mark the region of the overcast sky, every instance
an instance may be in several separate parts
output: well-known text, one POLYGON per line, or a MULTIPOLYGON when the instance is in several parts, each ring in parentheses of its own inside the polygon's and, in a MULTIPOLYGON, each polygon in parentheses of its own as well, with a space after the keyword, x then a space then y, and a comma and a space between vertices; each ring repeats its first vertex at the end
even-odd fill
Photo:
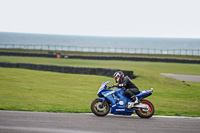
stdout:
POLYGON ((15 32, 38 33, 58 34, 77 35, 109 36, 120 36, 143 37, 170 37, 193 38, 200 38, 200 0, 0 0, 0 31, 7 32, 15 32))

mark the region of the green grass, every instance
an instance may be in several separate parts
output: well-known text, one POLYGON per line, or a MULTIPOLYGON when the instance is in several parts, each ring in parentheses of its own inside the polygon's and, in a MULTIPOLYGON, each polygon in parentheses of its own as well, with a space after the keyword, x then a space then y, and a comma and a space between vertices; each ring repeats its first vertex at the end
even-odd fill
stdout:
POLYGON ((65 74, 49 72, 37 71, 19 69, 9 68, 0 68, 0 85, 1 83, 0 92, 0 109, 7 110, 23 110, 53 112, 90 112, 89 106, 92 100, 96 97, 96 93, 100 83, 104 80, 111 80, 111 78, 100 76, 93 76, 73 74, 65 74))
MULTIPOLYGON (((103 81, 111 80, 113 84, 114 82, 112 78, 101 76, 97 76, 73 74, 64 74, 52 72, 47 72, 10 68, 0 68, 0 109, 11 110, 24 110, 39 111, 62 112, 90 112, 90 104, 97 97, 96 93, 100 85, 103 81)), ((154 105, 156 110, 155 114, 159 115, 196 116, 200 116, 200 88, 200 83, 190 82, 183 83, 182 81, 166 77, 159 74, 162 73, 187 74, 200 75, 200 65, 196 64, 169 63, 124 61, 110 61, 90 60, 68 59, 39 58, 27 57, 18 57, 0 56, 0 62, 10 62, 27 63, 44 64, 73 66, 84 67, 113 68, 127 70, 131 70, 140 77, 132 80, 141 90, 151 89, 149 88, 154 87, 154 94, 148 98, 154 105)))
POLYGON ((148 72, 153 73, 155 72, 160 75, 160 73, 166 73, 183 74, 200 75, 200 65, 196 64, 168 63, 152 62, 132 61, 119 61, 109 60, 105 61, 101 60, 91 60, 71 59, 61 59, 49 58, 29 57, 25 57, 7 56, 0 56, 0 62, 5 62, 20 63, 24 63, 43 64, 55 65, 64 66, 74 66, 81 67, 110 68, 118 69, 129 70, 134 71, 136 75, 138 75, 143 76, 139 73, 142 72, 143 74, 147 74, 148 72))

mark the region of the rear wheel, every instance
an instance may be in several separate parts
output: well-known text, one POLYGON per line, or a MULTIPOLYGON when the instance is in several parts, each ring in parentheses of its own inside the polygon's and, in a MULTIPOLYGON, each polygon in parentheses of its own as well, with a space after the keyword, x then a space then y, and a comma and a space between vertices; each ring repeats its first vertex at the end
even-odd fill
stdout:
POLYGON ((94 114, 98 116, 105 116, 109 113, 110 109, 110 106, 108 102, 106 101, 102 102, 104 101, 101 99, 95 99, 92 103, 91 105, 91 109, 94 114))
POLYGON ((148 108, 143 109, 145 108, 138 108, 140 109, 136 110, 136 113, 139 117, 144 118, 149 118, 153 116, 151 115, 153 115, 155 110, 153 105, 150 101, 146 100, 142 100, 140 103, 144 104, 148 106, 148 108))

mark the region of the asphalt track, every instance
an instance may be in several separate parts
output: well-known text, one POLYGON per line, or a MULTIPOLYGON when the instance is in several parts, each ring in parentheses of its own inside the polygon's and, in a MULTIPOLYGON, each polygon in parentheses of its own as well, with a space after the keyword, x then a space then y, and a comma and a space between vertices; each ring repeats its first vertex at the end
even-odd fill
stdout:
POLYGON ((200 82, 200 76, 198 75, 189 75, 175 74, 165 73, 161 73, 161 75, 164 75, 168 77, 177 79, 183 81, 197 82, 200 82))
POLYGON ((54 113, 36 112, 14 111, 0 111, 0 133, 200 133, 200 117, 195 118, 185 117, 162 117, 154 116, 149 119, 142 119, 137 116, 128 116, 108 115, 104 117, 98 117, 90 113, 54 113))

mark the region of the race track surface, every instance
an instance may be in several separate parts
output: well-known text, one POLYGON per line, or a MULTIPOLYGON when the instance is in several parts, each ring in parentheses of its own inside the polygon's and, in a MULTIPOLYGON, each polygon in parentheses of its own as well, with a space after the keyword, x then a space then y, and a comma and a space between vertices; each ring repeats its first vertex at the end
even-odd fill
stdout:
POLYGON ((200 82, 200 76, 198 75, 189 75, 175 74, 165 73, 161 73, 161 75, 164 75, 168 77, 177 79, 183 81, 199 82, 200 82))
POLYGON ((137 116, 126 116, 108 115, 104 117, 98 117, 92 114, 88 113, 84 114, 85 113, 54 113, 36 112, 14 111, 0 111, 0 133, 200 133, 200 117, 196 118, 182 117, 181 118, 175 117, 158 117, 156 116, 149 119, 142 119, 137 116))

